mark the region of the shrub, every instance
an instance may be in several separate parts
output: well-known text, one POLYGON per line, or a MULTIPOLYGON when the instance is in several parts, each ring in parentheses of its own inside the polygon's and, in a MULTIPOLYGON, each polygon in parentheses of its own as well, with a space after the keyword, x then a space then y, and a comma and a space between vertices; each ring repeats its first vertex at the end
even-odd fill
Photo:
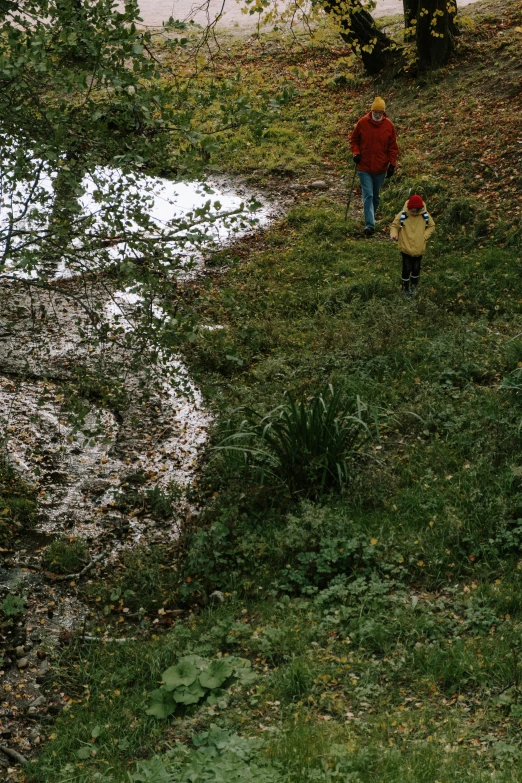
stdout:
POLYGON ((237 431, 225 438, 217 448, 239 452, 259 470, 262 482, 267 475, 272 481, 283 481, 292 494, 315 496, 331 489, 340 489, 351 480, 354 470, 354 464, 369 436, 369 429, 363 418, 365 407, 358 397, 351 403, 344 401, 340 393, 329 387, 328 394, 322 393, 308 401, 297 402, 288 394, 286 402, 264 416, 250 409, 246 409, 246 417, 237 431))
POLYGON ((190 655, 180 659, 177 664, 168 668, 162 675, 162 686, 149 694, 151 705, 147 710, 147 714, 163 720, 173 713, 182 713, 191 706, 201 704, 215 705, 224 697, 228 688, 235 683, 250 685, 257 679, 256 673, 252 670, 250 661, 242 658, 230 657, 209 661, 197 655, 190 655))
POLYGON ((158 486, 146 490, 138 489, 142 479, 138 472, 127 479, 124 485, 124 491, 117 494, 114 500, 114 506, 126 514, 134 511, 141 515, 148 514, 157 519, 164 520, 171 518, 175 512, 175 506, 179 501, 182 495, 182 489, 173 482, 164 490, 158 486))
POLYGON ((123 606, 133 610, 142 610, 146 613, 157 610, 161 605, 166 605, 178 589, 179 579, 177 572, 173 565, 172 557, 166 549, 159 546, 150 547, 139 545, 134 548, 123 552, 120 559, 120 567, 114 572, 110 588, 105 581, 93 586, 90 591, 92 595, 99 594, 106 603, 106 614, 110 612, 112 603, 115 611, 120 611, 123 606))
POLYGON ((15 617, 22 614, 25 609, 25 600, 22 598, 13 594, 9 593, 4 599, 0 605, 0 609, 4 616, 8 618, 15 617))
POLYGON ((88 548, 84 540, 78 539, 61 538, 53 541, 50 545, 45 548, 42 558, 45 567, 57 573, 64 574, 75 573, 81 570, 87 561, 88 555, 88 548))
POLYGON ((5 454, 0 451, 0 538, 8 538, 13 524, 18 528, 29 528, 35 526, 37 515, 37 505, 35 497, 35 490, 24 483, 9 463, 5 454))
POLYGON ((225 781, 233 783, 280 783, 287 778, 278 767, 269 763, 258 751, 262 744, 262 740, 255 738, 245 738, 212 724, 209 730, 192 737, 193 747, 177 742, 166 760, 157 756, 148 761, 138 762, 136 773, 130 775, 131 783, 188 783, 194 781, 225 781))

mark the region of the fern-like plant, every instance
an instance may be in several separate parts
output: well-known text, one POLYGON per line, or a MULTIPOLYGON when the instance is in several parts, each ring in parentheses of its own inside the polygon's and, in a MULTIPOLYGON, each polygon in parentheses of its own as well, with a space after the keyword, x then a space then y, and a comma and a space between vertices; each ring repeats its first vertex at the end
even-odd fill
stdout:
POLYGON ((351 480, 354 470, 354 463, 371 432, 364 419, 366 407, 358 397, 350 403, 331 387, 309 400, 296 401, 289 393, 285 402, 264 416, 251 409, 242 409, 246 415, 237 430, 223 439, 217 449, 241 454, 245 462, 255 467, 261 474, 262 481, 268 475, 271 480, 283 481, 293 495, 314 496, 331 489, 339 489, 351 480))

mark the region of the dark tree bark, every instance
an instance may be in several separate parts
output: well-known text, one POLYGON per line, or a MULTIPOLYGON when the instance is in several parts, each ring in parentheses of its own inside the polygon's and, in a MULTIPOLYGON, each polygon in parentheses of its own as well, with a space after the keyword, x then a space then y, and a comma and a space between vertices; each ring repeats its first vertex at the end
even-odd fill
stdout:
POLYGON ((447 0, 419 0, 416 27, 416 43, 419 69, 426 70, 439 67, 446 64, 454 50, 454 38, 456 31, 455 19, 456 7, 453 3, 449 4, 447 0))
POLYGON ((414 31, 417 20, 420 0, 403 0, 404 20, 404 24, 406 32, 405 35, 405 41, 414 41, 415 35, 414 31))
POLYGON ((340 34, 344 41, 353 47, 361 58, 366 72, 370 75, 376 75, 398 60, 397 48, 392 40, 384 33, 378 29, 372 16, 357 2, 348 2, 341 0, 325 0, 322 4, 326 12, 336 21, 340 28, 340 34))

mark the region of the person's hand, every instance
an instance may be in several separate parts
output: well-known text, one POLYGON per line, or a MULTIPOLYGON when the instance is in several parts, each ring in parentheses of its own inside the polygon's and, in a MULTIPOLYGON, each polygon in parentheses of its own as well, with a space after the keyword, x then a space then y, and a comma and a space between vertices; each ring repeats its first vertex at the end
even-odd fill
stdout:
POLYGON ((395 171, 395 166, 394 166, 391 164, 389 164, 386 175, 388 179, 389 178, 392 177, 395 171))
POLYGON ((360 154, 356 154, 358 155, 353 156, 353 161, 356 165, 360 163, 361 159, 361 155, 360 154))
POLYGON ((391 236, 392 241, 398 241, 398 236, 392 235, 391 236))

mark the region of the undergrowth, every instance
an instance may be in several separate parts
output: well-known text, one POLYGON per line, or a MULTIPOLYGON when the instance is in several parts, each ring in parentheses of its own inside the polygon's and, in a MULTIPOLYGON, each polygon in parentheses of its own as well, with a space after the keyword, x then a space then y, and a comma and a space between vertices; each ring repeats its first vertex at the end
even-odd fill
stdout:
POLYGON ((14 534, 29 530, 35 526, 37 515, 36 490, 24 482, 7 460, 4 455, 0 454, 0 543, 10 543, 14 534))
MULTIPOLYGON (((27 776, 36 781, 267 780, 289 783, 498 781, 515 783, 522 774, 521 726, 522 530, 521 282, 520 214, 514 131, 505 111, 517 74, 513 45, 522 13, 515 2, 486 17, 478 17, 461 39, 457 61, 436 75, 393 82, 388 99, 400 132, 402 172, 384 187, 380 229, 371 240, 361 239, 356 210, 345 225, 340 190, 320 197, 305 196, 271 229, 214 256, 211 268, 229 268, 191 283, 181 306, 223 329, 203 330, 183 356, 215 411, 214 448, 232 433, 248 433, 247 449, 210 448, 205 468, 188 495, 202 510, 184 530, 178 549, 134 552, 109 583, 88 588, 105 609, 93 638, 118 634, 125 608, 137 616, 124 644, 73 638, 49 687, 70 695, 69 708, 59 717, 41 756, 27 776), (294 463, 297 440, 283 451, 262 442, 273 429, 271 413, 294 400, 296 422, 330 384, 342 400, 362 400, 379 436, 356 444, 357 467, 347 480, 321 481, 327 447, 322 449, 316 474, 294 463), (165 670, 184 657, 197 655, 206 660, 248 659, 259 679, 247 685, 230 684, 218 702, 159 721, 147 713, 149 693, 160 687, 165 670), (438 226, 422 265, 419 297, 411 302, 401 299, 399 256, 387 237, 387 224, 413 188, 424 196, 438 226), (166 612, 184 612, 167 633, 156 632, 166 612), (252 451, 267 446, 260 463, 252 451)), ((272 182, 322 173, 341 175, 347 149, 338 140, 385 82, 333 80, 340 51, 273 48, 274 58, 235 43, 249 79, 272 68, 276 76, 298 81, 296 98, 260 141, 243 128, 215 145, 229 168, 272 182)), ((120 502, 147 507, 138 482, 120 502)))

